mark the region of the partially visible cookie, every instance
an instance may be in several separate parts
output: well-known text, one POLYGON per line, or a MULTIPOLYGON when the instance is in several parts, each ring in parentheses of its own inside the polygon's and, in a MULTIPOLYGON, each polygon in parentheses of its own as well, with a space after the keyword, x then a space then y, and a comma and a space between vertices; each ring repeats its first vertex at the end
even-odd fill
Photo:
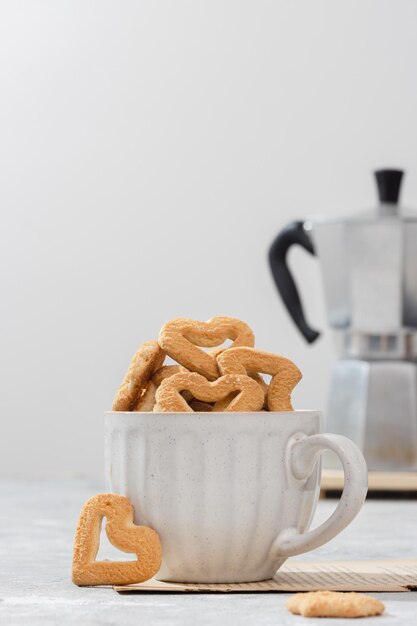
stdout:
POLYGON ((144 391, 138 400, 134 404, 131 411, 138 412, 152 412, 156 402, 156 395, 157 387, 151 379, 148 383, 144 391))
POLYGON ((254 333, 247 324, 239 319, 222 316, 216 316, 205 322, 184 318, 179 318, 168 321, 162 328, 159 335, 159 343, 167 355, 189 370, 199 373, 211 381, 216 380, 220 375, 216 359, 213 355, 206 352, 198 347, 213 347, 220 346, 228 339, 232 340, 232 346, 254 346, 254 333))
MULTIPOLYGON (((195 399, 209 403, 229 398, 226 406, 221 409, 228 412, 248 411, 258 411, 262 408, 264 400, 264 393, 259 384, 250 377, 242 375, 225 375, 212 382, 207 381, 204 377, 194 372, 180 373, 165 379, 158 388, 156 395, 156 404, 154 408, 154 412, 192 412, 193 410, 180 393, 186 390, 190 391, 195 399)), ((214 410, 219 410, 215 405, 214 410)))
POLYGON ((172 376, 175 374, 183 372, 183 373, 188 371, 187 369, 179 365, 164 365, 155 371, 152 377, 152 381, 157 387, 161 384, 163 380, 172 376))
MULTIPOLYGON (((156 385, 156 390, 161 385, 162 381, 178 373, 185 373, 189 371, 186 368, 180 365, 165 365, 160 368, 156 370, 152 377, 151 381, 156 385)), ((181 394, 188 403, 193 399, 192 393, 185 391, 181 394)), ((156 401, 155 401, 153 406, 155 405, 156 401)))
MULTIPOLYGON (((267 394, 267 408, 271 411, 279 412, 284 411, 293 411, 291 400, 291 393, 296 384, 300 381, 302 374, 292 361, 282 356, 249 347, 232 347, 218 354, 217 361, 221 374, 242 374, 256 376, 259 372, 273 376, 272 377, 267 394)), ((260 384, 265 381, 260 380, 260 384)))
POLYGON ((164 352, 156 341, 149 341, 142 344, 133 357, 127 372, 113 402, 112 411, 124 411, 139 410, 136 407, 145 391, 148 382, 155 371, 162 366, 165 356, 164 352))
POLYGON ((379 615, 383 613, 385 608, 383 603, 373 597, 354 592, 343 592, 327 591, 326 590, 302 593, 298 593, 292 596, 287 600, 286 605, 289 611, 295 614, 299 614, 305 617, 324 617, 347 618, 366 617, 379 615))

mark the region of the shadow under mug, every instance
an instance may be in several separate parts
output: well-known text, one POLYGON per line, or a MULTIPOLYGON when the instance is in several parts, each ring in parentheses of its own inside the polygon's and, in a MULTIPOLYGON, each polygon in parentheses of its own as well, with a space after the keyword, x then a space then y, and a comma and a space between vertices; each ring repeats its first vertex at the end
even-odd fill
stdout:
POLYGON ((153 413, 109 412, 105 418, 106 483, 109 491, 127 496, 135 508, 135 523, 150 526, 158 532, 162 541, 163 561, 156 578, 166 581, 220 583, 257 581, 271 578, 288 557, 309 551, 329 541, 348 525, 360 510, 367 494, 367 468, 362 454, 353 442, 343 436, 322 433, 322 415, 316 411, 295 411, 284 413, 265 412, 253 413, 153 413), (328 520, 313 530, 308 531, 319 497, 320 453, 330 449, 340 458, 345 474, 345 486, 337 507, 328 520))

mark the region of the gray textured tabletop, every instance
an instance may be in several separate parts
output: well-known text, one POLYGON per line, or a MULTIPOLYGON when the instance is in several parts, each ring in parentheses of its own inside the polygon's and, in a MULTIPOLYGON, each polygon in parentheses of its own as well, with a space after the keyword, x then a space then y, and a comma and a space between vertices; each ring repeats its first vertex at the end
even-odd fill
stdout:
MULTIPOLYGON (((279 625, 318 624, 320 620, 290 615, 285 607, 286 594, 194 594, 190 595, 170 594, 119 595, 110 588, 77 588, 70 582, 70 567, 74 528, 81 505, 92 495, 103 490, 101 485, 85 481, 49 482, 0 482, 1 498, 0 531, 0 624, 21 625, 76 624, 80 626, 145 624, 151 626, 208 624, 235 625, 279 625)), ((355 521, 340 535, 327 545, 298 559, 306 560, 417 558, 417 502, 393 501, 368 501, 355 521)), ((376 594, 386 605, 386 613, 383 617, 362 619, 360 624, 369 622, 384 625, 415 624, 417 619, 417 592, 376 594)), ((320 501, 314 524, 326 517, 335 505, 334 501, 320 501)), ((328 620, 320 623, 341 625, 341 620, 328 620)), ((343 624, 359 623, 355 620, 344 620, 343 624)))

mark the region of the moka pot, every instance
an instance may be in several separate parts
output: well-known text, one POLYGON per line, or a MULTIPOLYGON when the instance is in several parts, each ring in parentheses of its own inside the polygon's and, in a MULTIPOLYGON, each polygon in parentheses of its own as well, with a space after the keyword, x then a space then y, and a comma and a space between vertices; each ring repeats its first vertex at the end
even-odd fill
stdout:
POLYGON ((269 259, 273 277, 284 304, 297 327, 308 342, 313 343, 321 334, 307 322, 297 288, 287 263, 288 250, 294 245, 300 246, 320 260, 323 279, 328 321, 334 332, 339 359, 333 367, 326 419, 326 429, 348 436, 358 444, 364 454, 370 469, 417 469, 417 214, 400 206, 398 202, 403 172, 398 170, 382 170, 375 172, 380 202, 375 208, 343 219, 326 220, 312 218, 291 223, 278 234, 269 251, 269 259))

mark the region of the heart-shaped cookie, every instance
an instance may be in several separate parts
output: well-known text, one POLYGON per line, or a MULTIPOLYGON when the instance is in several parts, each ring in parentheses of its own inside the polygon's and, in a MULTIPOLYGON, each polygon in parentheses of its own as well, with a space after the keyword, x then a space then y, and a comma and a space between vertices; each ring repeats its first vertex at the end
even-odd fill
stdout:
MULTIPOLYGON (((258 411, 262 408, 264 400, 264 394, 260 385, 254 380, 248 376, 234 375, 223 376, 212 382, 207 381, 203 376, 193 372, 177 374, 163 381, 157 391, 154 411, 167 412, 189 412, 193 410, 181 394, 184 390, 189 390, 196 399, 205 402, 215 402, 230 398, 226 406, 221 409, 227 411, 258 411)), ((218 410, 215 405, 213 411, 218 410)))
POLYGON ((302 374, 292 361, 284 357, 260 350, 248 347, 239 347, 226 350, 217 356, 217 360, 221 374, 239 374, 248 375, 254 373, 262 373, 271 375, 272 377, 267 395, 267 403, 269 411, 292 411, 293 409, 291 402, 291 393, 296 384, 302 379, 302 374))
POLYGON ((87 501, 82 508, 76 531, 73 556, 72 579, 75 584, 80 586, 93 585, 121 585, 142 582, 151 578, 156 574, 160 567, 162 556, 161 542, 155 530, 145 526, 136 526, 133 521, 134 515, 133 507, 128 498, 117 494, 98 494, 87 501), (137 554, 138 560, 134 561, 95 561, 99 546, 101 526, 104 516, 107 520, 106 530, 109 541, 117 548, 124 552, 137 554))
POLYGON ((165 357, 164 353, 156 341, 149 341, 142 344, 133 357, 124 379, 117 393, 112 406, 112 411, 124 411, 139 410, 134 408, 140 403, 141 396, 144 394, 149 380, 154 372, 162 366, 165 357))
POLYGON ((166 354, 188 369, 204 376, 209 380, 215 380, 220 375, 215 356, 205 352, 198 347, 213 347, 218 346, 228 339, 233 341, 232 346, 254 346, 254 334, 248 325, 242 321, 234 318, 218 316, 212 318, 206 322, 202 322, 185 318, 179 318, 169 321, 162 327, 159 337, 159 344, 166 354))

